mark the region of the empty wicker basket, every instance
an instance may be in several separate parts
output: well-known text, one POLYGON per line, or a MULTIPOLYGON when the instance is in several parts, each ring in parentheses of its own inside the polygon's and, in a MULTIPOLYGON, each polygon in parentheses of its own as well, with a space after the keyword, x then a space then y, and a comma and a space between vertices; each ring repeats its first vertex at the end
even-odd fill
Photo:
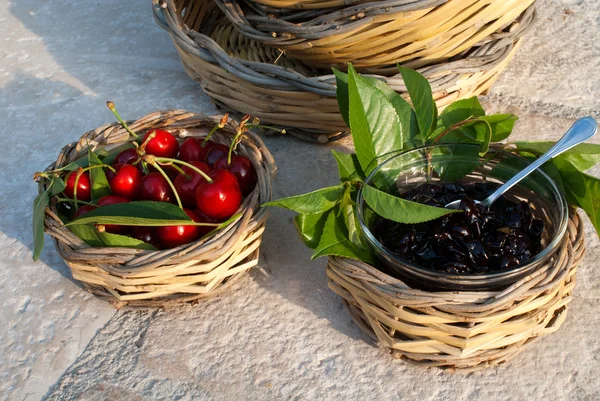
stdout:
POLYGON ((341 296, 354 321, 368 334, 391 352, 392 356, 420 365, 453 369, 476 370, 502 363, 510 359, 539 337, 556 331, 564 321, 575 283, 575 271, 584 254, 584 238, 583 227, 576 213, 572 211, 565 239, 554 257, 535 272, 502 291, 472 292, 430 292, 411 288, 404 283, 362 262, 336 257, 330 258, 327 270, 330 288, 341 296))
POLYGON ((308 13, 304 11, 282 14, 257 10, 238 0, 215 0, 234 26, 249 38, 282 50, 289 56, 318 68, 344 68, 348 62, 352 62, 357 71, 365 73, 389 74, 398 62, 413 69, 441 63, 489 40, 490 36, 505 29, 518 19, 535 0, 464 0, 370 1, 331 10, 327 9, 308 13))
MULTIPOLYGON (((215 3, 207 0, 157 0, 154 5, 154 11, 157 22, 170 33, 187 73, 201 84, 206 93, 222 107, 259 117, 263 123, 284 127, 289 132, 304 139, 323 143, 340 137, 348 129, 340 115, 335 95, 335 79, 330 70, 316 71, 270 47, 244 37, 232 29, 215 3)), ((478 95, 486 91, 511 60, 519 46, 523 34, 529 29, 534 19, 535 10, 531 7, 506 29, 488 36, 476 46, 443 63, 419 69, 430 81, 438 107, 442 107, 457 99, 478 95)), ((402 79, 398 74, 388 77, 378 76, 399 93, 406 93, 402 79)))
MULTIPOLYGON (((275 166, 271 155, 257 135, 248 132, 238 147, 238 152, 251 160, 257 171, 258 181, 256 189, 245 199, 240 208, 241 217, 225 228, 195 242, 172 249, 152 251, 129 248, 92 248, 66 228, 57 216, 56 204, 46 209, 45 230, 53 239, 58 252, 70 268, 74 279, 80 281, 86 289, 117 307, 162 307, 211 297, 224 291, 240 278, 246 271, 258 263, 259 247, 268 212, 259 206, 271 199, 271 181, 275 171, 275 166)), ((163 128, 180 137, 189 136, 201 136, 218 123, 219 119, 179 110, 154 112, 130 124, 134 131, 163 128)), ((79 141, 63 148, 57 160, 47 170, 59 168, 87 154, 88 144, 94 150, 118 145, 128 140, 130 136, 117 122, 86 133, 79 141)), ((213 137, 215 141, 228 145, 237 131, 231 121, 225 128, 216 132, 213 137)))

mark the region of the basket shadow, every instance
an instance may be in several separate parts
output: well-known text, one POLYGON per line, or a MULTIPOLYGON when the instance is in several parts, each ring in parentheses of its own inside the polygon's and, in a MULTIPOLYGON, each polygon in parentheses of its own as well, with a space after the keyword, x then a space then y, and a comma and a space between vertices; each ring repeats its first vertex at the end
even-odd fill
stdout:
MULTIPOLYGON (((277 294, 291 303, 311 311, 314 315, 327 320, 334 329, 352 338, 373 343, 371 339, 354 323, 342 303, 341 298, 328 288, 325 270, 327 259, 321 258, 311 261, 312 251, 304 246, 299 237, 293 222, 294 212, 272 207, 261 246, 261 260, 258 265, 266 271, 266 276, 257 269, 253 273, 255 281, 264 288, 277 294)), ((273 185, 273 199, 296 195, 319 188, 336 184, 339 180, 335 161, 331 154, 332 148, 347 153, 351 143, 349 138, 327 145, 316 145, 294 138, 283 138, 279 136, 265 137, 265 142, 275 158, 278 170, 273 185)))
MULTIPOLYGON (((4 189, 0 195, 0 208, 4 209, 0 221, 0 232, 3 244, 20 243, 24 252, 9 252, 6 258, 31 258, 34 251, 34 244, 31 225, 33 214, 33 202, 38 193, 37 186, 32 180, 34 173, 43 170, 56 159, 63 145, 73 140, 73 128, 78 126, 86 117, 67 111, 71 109, 76 110, 84 104, 92 104, 95 100, 87 96, 77 88, 67 83, 50 79, 40 79, 25 73, 14 74, 13 79, 0 89, 0 107, 5 113, 5 121, 11 121, 13 125, 10 130, 1 130, 0 137, 5 145, 0 150, 0 157, 3 161, 4 189), (57 113, 57 108, 66 111, 57 113)), ((40 257, 40 261, 66 278, 78 284, 71 276, 70 270, 56 250, 51 238, 45 234, 45 243, 40 257)))
POLYGON ((266 271, 266 276, 258 272, 253 273, 255 281, 264 288, 277 294, 293 304, 308 310, 319 318, 326 319, 331 327, 353 339, 365 341, 374 344, 370 337, 365 334, 352 320, 342 303, 342 299, 327 287, 328 280, 325 272, 326 258, 310 261, 312 251, 306 247, 298 237, 292 219, 293 214, 287 211, 273 210, 268 221, 261 248, 261 260, 258 265, 266 271))

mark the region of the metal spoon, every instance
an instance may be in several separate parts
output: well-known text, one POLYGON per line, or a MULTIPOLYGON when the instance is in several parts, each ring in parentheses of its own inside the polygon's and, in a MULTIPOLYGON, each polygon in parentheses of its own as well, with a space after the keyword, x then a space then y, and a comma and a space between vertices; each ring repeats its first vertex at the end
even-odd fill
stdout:
MULTIPOLYGON (((570 149, 576 145, 590 138, 596 134, 598 126, 595 120, 590 117, 585 117, 577 120, 559 141, 550 149, 536 160, 514 176, 508 181, 501 186, 489 196, 482 201, 475 200, 476 203, 487 209, 491 206, 491 204, 520 181, 549 160, 562 153, 570 149)), ((446 204, 444 208, 455 209, 459 209, 460 199, 446 204)))

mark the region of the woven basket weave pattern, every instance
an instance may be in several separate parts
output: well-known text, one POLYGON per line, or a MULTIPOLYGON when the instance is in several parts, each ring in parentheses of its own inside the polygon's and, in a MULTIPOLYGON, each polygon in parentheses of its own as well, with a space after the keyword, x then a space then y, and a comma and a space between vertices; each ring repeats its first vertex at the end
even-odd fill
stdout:
MULTIPOLYGON (((52 206, 46 211, 45 230, 53 239, 59 253, 71 269, 73 278, 81 282, 93 294, 112 303, 116 307, 148 307, 167 306, 214 296, 228 288, 249 269, 257 264, 259 248, 267 217, 267 211, 259 206, 271 199, 271 182, 275 169, 274 160, 260 139, 249 131, 237 151, 251 160, 257 171, 258 179, 257 188, 245 199, 240 208, 241 218, 218 232, 198 241, 176 248, 159 251, 150 251, 128 248, 92 248, 65 227, 57 216, 56 206, 52 206)), ((139 132, 160 128, 166 129, 173 133, 186 132, 192 135, 204 133, 218 123, 219 119, 178 110, 155 112, 129 124, 132 130, 139 132)), ((128 133, 118 124, 110 124, 85 134, 79 141, 63 148, 57 160, 47 170, 59 168, 85 155, 89 146, 94 150, 111 145, 120 145, 129 139, 128 133)), ((225 128, 216 132, 212 138, 217 142, 229 145, 236 131, 234 124, 230 122, 225 128)))
MULTIPOLYGON (((328 72, 317 76, 311 69, 279 52, 249 39, 243 41, 243 49, 236 48, 241 41, 238 36, 230 41, 221 36, 225 31, 222 27, 223 16, 218 7, 211 1, 179 0, 175 1, 164 1, 154 7, 156 21, 170 33, 187 73, 201 84, 206 93, 224 108, 235 110, 258 117, 266 124, 283 126, 289 132, 303 139, 324 143, 338 138, 344 134, 347 128, 340 115, 336 99, 335 77, 328 72), (283 56, 295 66, 285 68, 280 65, 283 56), (226 50, 219 43, 229 43, 226 50)), ((535 13, 532 5, 505 30, 490 35, 477 46, 463 52, 447 62, 419 69, 430 81, 438 107, 442 108, 457 99, 478 95, 486 91, 508 64, 518 49, 523 35, 533 24, 535 13)), ((406 90, 401 77, 394 68, 393 76, 378 76, 397 92, 406 95, 406 90)))
POLYGON ((330 288, 343 298, 345 304, 354 321, 368 334, 391 352, 396 357, 419 365, 466 370, 476 370, 506 362, 539 336, 556 331, 564 321, 575 283, 575 271, 585 252, 583 227, 576 212, 572 212, 564 241, 555 255, 535 272, 502 291, 474 292, 429 292, 411 288, 401 281, 383 273, 365 263, 343 258, 330 257, 327 272, 330 288))
POLYGON ((411 68, 418 68, 443 62, 487 40, 489 36, 506 28, 533 4, 534 0, 428 0, 413 2, 399 1, 369 2, 328 13, 324 12, 314 18, 294 21, 289 18, 273 18, 278 14, 266 13, 255 13, 237 0, 215 0, 232 24, 245 35, 252 39, 283 50, 290 56, 318 68, 345 68, 347 62, 351 62, 359 72, 382 73, 399 63, 411 68))

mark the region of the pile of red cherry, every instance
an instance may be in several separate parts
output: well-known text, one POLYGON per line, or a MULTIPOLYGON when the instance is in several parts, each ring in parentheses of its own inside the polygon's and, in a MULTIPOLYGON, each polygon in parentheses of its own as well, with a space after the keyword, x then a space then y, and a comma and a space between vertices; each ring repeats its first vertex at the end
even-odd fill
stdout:
MULTIPOLYGON (((203 139, 188 138, 180 145, 174 135, 164 130, 153 130, 147 132, 142 141, 143 146, 124 150, 115 157, 111 169, 104 168, 112 193, 103 197, 94 204, 87 204, 79 208, 73 218, 79 217, 99 206, 140 200, 176 203, 176 197, 167 178, 155 168, 144 162, 144 155, 151 155, 160 159, 159 166, 166 174, 175 188, 184 210, 194 222, 207 223, 220 223, 231 217, 238 209, 244 197, 253 191, 257 182, 256 171, 250 160, 242 155, 232 154, 230 164, 228 157, 230 149, 226 146, 212 141, 203 142, 203 139), (212 182, 190 167, 173 162, 170 163, 164 159, 179 160, 185 162, 206 173, 212 182)), ((104 225, 104 231, 111 233, 130 236, 151 244, 160 249, 171 248, 192 242, 213 230, 215 226, 201 226, 187 225, 152 227, 133 227, 118 225, 104 225)), ((89 202, 91 198, 90 174, 86 171, 82 173, 70 172, 65 181, 66 187, 63 193, 69 198, 74 198, 76 180, 77 184, 76 196, 78 200, 89 202)))

